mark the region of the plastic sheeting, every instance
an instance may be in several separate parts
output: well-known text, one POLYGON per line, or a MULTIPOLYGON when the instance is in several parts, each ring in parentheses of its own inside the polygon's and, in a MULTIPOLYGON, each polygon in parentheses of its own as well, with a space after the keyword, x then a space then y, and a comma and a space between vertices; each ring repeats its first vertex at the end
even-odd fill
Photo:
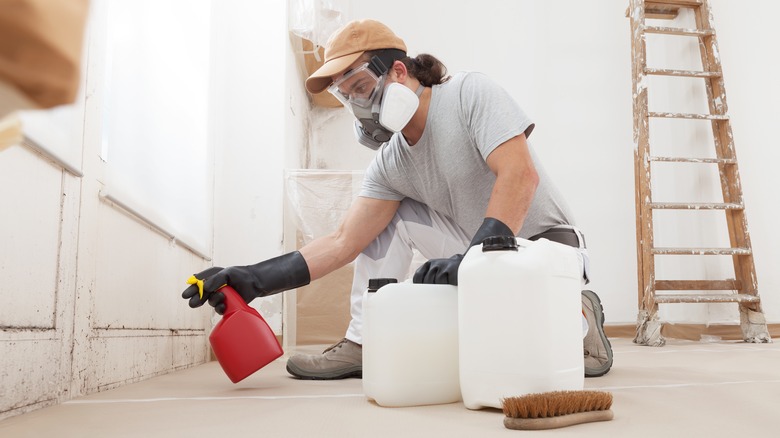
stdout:
POLYGON ((289 0, 289 28, 290 32, 313 43, 315 54, 319 47, 324 46, 330 36, 334 31, 348 22, 351 8, 349 0, 289 0))
POLYGON ((345 171, 300 169, 302 170, 286 170, 285 176, 286 199, 292 215, 292 219, 299 232, 303 244, 307 244, 316 238, 327 234, 335 230, 360 188, 363 177, 363 171, 345 171))
MULTIPOLYGON (((289 170, 285 172, 285 187, 288 218, 285 225, 294 227, 297 240, 296 247, 300 247, 335 230, 344 216, 360 188, 363 177, 363 171, 304 170, 289 170)), ((314 344, 331 344, 344 337, 350 318, 350 296, 353 273, 353 264, 349 264, 297 290, 295 307, 296 313, 296 326, 294 343, 299 345, 314 344)))
MULTIPOLYGON (((305 75, 301 79, 301 87, 303 84, 303 80, 324 64, 324 47, 332 33, 350 20, 350 0, 290 0, 288 4, 288 28, 291 35, 291 41, 296 53, 296 61, 301 67, 305 75)), ((310 95, 311 102, 316 106, 327 108, 336 108, 341 107, 341 103, 328 92, 310 95)))

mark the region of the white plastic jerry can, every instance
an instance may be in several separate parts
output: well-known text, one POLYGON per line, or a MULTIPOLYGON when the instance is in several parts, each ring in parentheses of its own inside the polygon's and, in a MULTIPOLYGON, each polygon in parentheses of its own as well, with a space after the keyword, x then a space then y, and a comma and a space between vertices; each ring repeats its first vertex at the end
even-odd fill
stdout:
POLYGON ((458 367, 458 302, 457 287, 449 285, 415 284, 410 282, 396 283, 396 279, 371 279, 363 298, 363 359, 362 382, 365 395, 381 406, 394 407, 452 403, 461 400, 458 367))
POLYGON ((581 390, 584 384, 581 290, 581 269, 577 249, 543 239, 535 241, 498 236, 486 239, 483 244, 474 246, 467 252, 458 270, 460 384, 464 405, 471 410, 488 407, 501 408, 502 398, 559 390, 581 390))

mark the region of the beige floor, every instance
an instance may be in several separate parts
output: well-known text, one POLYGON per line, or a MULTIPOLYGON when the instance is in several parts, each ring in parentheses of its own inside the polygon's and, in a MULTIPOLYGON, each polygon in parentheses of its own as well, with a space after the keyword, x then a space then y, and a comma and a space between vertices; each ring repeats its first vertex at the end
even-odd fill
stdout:
POLYGON ((233 385, 224 375, 216 362, 78 399, 0 422, 0 437, 245 437, 459 437, 524 436, 535 433, 546 436, 611 437, 780 437, 780 343, 759 345, 727 341, 712 343, 670 340, 668 346, 657 348, 636 346, 628 339, 613 339, 615 362, 612 371, 604 377, 586 380, 586 387, 611 391, 614 395, 615 420, 541 432, 510 431, 502 426, 503 414, 497 410, 469 411, 460 403, 424 407, 384 408, 364 399, 359 379, 325 382, 294 380, 286 374, 283 357, 237 385, 233 385))

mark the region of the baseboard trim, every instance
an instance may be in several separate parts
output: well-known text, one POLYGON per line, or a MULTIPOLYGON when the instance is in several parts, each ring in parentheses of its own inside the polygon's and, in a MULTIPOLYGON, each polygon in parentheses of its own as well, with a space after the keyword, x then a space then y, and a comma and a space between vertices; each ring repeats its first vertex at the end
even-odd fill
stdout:
MULTIPOLYGON (((664 323, 661 330, 662 335, 667 338, 676 339, 699 341, 701 340, 702 335, 713 336, 717 336, 724 340, 743 340, 740 326, 736 324, 715 324, 711 325, 697 324, 664 323)), ((605 324, 604 331, 609 338, 625 338, 634 339, 636 332, 636 326, 631 324, 605 324)), ((780 339, 780 324, 768 324, 767 328, 770 335, 773 339, 780 339)), ((217 360, 212 350, 210 348, 210 358, 213 362, 217 360)), ((277 340, 283 345, 283 335, 276 335, 277 340)))
MULTIPOLYGON (((710 336, 717 336, 724 340, 743 340, 740 326, 737 324, 715 324, 711 325, 699 324, 688 324, 664 323, 661 330, 661 334, 667 338, 699 341, 703 335, 710 336)), ((603 328, 608 337, 623 338, 628 338, 633 339, 636 335, 636 326, 631 324, 615 325, 606 324, 603 328)), ((780 339, 780 324, 768 324, 767 328, 770 335, 773 339, 780 339)))

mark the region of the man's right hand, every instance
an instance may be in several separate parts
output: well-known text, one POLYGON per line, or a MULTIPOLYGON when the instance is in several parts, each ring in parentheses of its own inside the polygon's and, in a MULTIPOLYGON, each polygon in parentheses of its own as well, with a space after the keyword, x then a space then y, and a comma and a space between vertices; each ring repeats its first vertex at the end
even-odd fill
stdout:
POLYGON ((305 285, 311 281, 308 266, 300 252, 295 251, 290 253, 248 266, 232 266, 227 268, 213 267, 192 276, 187 282, 191 284, 182 294, 182 298, 189 300, 190 307, 194 308, 202 306, 206 301, 221 315, 225 312, 224 295, 217 291, 224 286, 229 285, 236 290, 245 302, 250 303, 254 298, 266 296, 305 285))
MULTIPOLYGON (((201 306, 212 298, 216 291, 206 287, 206 281, 223 270, 223 268, 214 266, 194 275, 188 281, 189 285, 182 294, 182 298, 190 300, 188 303, 191 308, 196 308, 201 306)), ((215 303, 211 304, 219 314, 224 314, 224 296, 221 300, 214 296, 215 303), (217 304, 222 304, 218 309, 217 304)))

